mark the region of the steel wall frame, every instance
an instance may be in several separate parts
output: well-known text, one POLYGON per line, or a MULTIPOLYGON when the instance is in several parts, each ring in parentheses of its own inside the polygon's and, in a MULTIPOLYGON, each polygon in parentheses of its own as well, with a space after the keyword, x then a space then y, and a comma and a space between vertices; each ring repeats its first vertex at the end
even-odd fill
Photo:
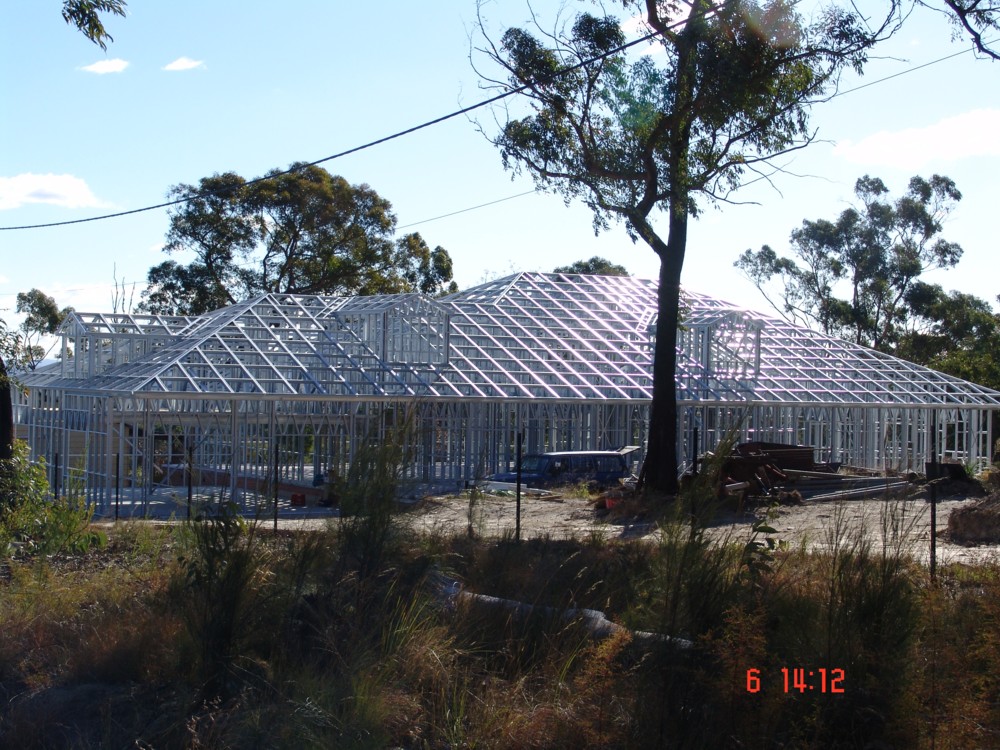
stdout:
POLYGON ((82 496, 106 511, 116 497, 116 489, 129 490, 133 500, 146 502, 156 493, 181 492, 185 467, 190 461, 199 473, 228 477, 218 491, 243 502, 257 501, 267 492, 259 488, 273 477, 273 458, 277 447, 280 482, 308 486, 317 473, 345 475, 358 447, 365 442, 386 440, 395 420, 411 426, 406 435, 411 462, 404 468, 404 481, 456 489, 513 464, 517 432, 522 432, 526 451, 608 449, 644 442, 648 407, 627 401, 590 403, 534 401, 495 402, 488 400, 398 400, 326 402, 322 410, 287 410, 281 401, 201 400, 204 410, 161 408, 167 400, 160 398, 101 399, 93 396, 73 396, 91 403, 97 417, 79 429, 67 428, 62 412, 34 410, 28 426, 33 455, 49 464, 51 482, 56 485, 55 467, 59 465, 58 485, 66 489, 72 481, 82 496))
MULTIPOLYGON (((63 361, 23 377, 27 390, 16 394, 16 416, 36 458, 45 458, 53 473, 59 455, 59 488, 73 487, 106 508, 118 483, 147 498, 156 486, 170 485, 169 468, 191 460, 206 475, 229 478, 226 490, 234 496, 258 495, 278 449, 280 481, 308 485, 315 473, 345 472, 361 440, 385 438, 385 414, 412 413, 412 456, 405 478, 417 482, 457 486, 511 465, 517 431, 524 433, 526 451, 604 449, 644 444, 652 384, 650 373, 656 306, 656 283, 643 279, 519 273, 436 301, 415 294, 346 299, 270 294, 196 318, 73 313, 63 326, 63 361)), ((678 353, 679 457, 713 448, 728 431, 737 430, 741 438, 814 445, 821 460, 898 471, 920 470, 930 455, 932 414, 936 414, 938 457, 983 466, 992 456, 993 411, 1000 407, 1000 393, 701 295, 687 293, 678 353)))

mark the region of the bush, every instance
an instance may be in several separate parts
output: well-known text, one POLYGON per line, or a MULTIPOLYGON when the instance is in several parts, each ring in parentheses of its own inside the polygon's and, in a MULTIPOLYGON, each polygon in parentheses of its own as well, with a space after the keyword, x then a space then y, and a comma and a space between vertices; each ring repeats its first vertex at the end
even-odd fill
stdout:
POLYGON ((218 699, 228 699, 247 686, 267 686, 273 664, 287 648, 286 639, 300 613, 302 600, 318 571, 327 564, 328 539, 321 533, 304 532, 272 537, 260 522, 243 519, 237 504, 224 502, 215 514, 200 520, 187 521, 181 528, 179 564, 171 586, 172 605, 180 614, 188 640, 180 645, 192 652, 193 676, 199 683, 201 700, 207 704, 218 699))
POLYGON ((358 444, 345 479, 340 504, 341 514, 338 526, 341 562, 347 570, 353 570, 362 581, 380 571, 393 542, 400 537, 400 522, 397 516, 397 503, 403 468, 408 458, 407 440, 413 435, 412 416, 403 416, 403 425, 387 430, 385 436, 380 439, 370 436, 358 444))
POLYGON ((14 556, 50 555, 65 551, 84 552, 95 546, 102 547, 106 544, 106 536, 90 528, 93 510, 78 498, 70 497, 49 498, 49 488, 44 461, 30 462, 27 444, 17 440, 13 448, 13 458, 0 462, 0 554, 6 557, 14 556))

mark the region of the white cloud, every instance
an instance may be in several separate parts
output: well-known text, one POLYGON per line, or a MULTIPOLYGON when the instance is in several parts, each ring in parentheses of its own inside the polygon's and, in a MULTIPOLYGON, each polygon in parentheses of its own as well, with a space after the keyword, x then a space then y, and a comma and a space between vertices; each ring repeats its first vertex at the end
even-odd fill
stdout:
POLYGON ((204 61, 196 60, 183 56, 161 68, 166 71, 181 71, 204 67, 204 61))
POLYGON ((117 58, 113 58, 96 62, 90 65, 82 67, 81 70, 97 74, 119 73, 124 71, 128 66, 130 62, 117 58))
POLYGON ((930 162, 946 162, 973 157, 1000 156, 1000 140, 995 136, 1000 130, 1000 109, 979 109, 944 119, 928 126, 909 128, 894 132, 880 131, 857 142, 845 141, 838 144, 834 150, 835 156, 860 164, 914 169, 930 162))
POLYGON ((97 198, 91 191, 84 180, 72 175, 38 174, 26 173, 11 177, 0 177, 0 210, 13 209, 32 203, 43 203, 69 208, 94 207, 104 207, 108 205, 97 198))

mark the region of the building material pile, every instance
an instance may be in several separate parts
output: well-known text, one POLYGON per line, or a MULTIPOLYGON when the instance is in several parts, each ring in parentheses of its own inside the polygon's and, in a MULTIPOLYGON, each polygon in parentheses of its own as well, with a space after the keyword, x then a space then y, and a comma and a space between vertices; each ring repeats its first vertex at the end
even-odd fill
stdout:
POLYGON ((740 492, 753 496, 785 497, 793 493, 797 501, 806 499, 820 501, 839 499, 859 499, 899 490, 907 486, 908 480, 900 478, 839 473, 840 464, 815 462, 815 448, 808 446, 761 442, 749 442, 738 444, 723 464, 722 473, 722 484, 727 493, 740 492))

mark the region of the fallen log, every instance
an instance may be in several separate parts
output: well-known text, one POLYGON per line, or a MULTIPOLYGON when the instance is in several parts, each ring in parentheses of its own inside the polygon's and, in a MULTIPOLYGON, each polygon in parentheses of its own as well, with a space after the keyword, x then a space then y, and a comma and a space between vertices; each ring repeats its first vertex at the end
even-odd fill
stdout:
POLYGON ((473 606, 495 611, 502 611, 520 620, 539 615, 556 618, 566 622, 577 622, 595 639, 600 640, 622 631, 628 632, 634 640, 665 643, 681 650, 691 649, 694 645, 691 640, 645 631, 632 631, 608 619, 602 611, 585 608, 562 608, 530 604, 525 602, 466 591, 460 581, 439 574, 436 584, 439 597, 448 609, 456 609, 460 606, 473 606))

